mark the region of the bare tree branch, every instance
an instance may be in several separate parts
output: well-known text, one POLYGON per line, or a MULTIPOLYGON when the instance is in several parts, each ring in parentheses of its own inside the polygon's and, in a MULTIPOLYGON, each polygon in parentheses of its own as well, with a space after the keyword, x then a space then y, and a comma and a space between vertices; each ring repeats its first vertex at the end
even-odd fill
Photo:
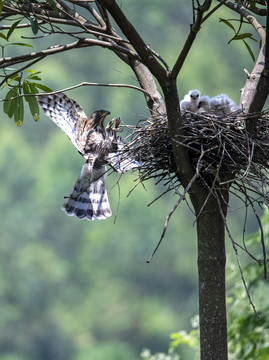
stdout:
POLYGON ((212 1, 210 0, 206 0, 203 5, 198 7, 197 12, 197 17, 195 23, 191 25, 189 34, 181 52, 180 53, 173 68, 170 76, 172 80, 175 80, 179 73, 184 63, 187 56, 199 30, 203 20, 203 16, 206 11, 208 10, 211 5, 212 1))
MULTIPOLYGON (((110 87, 128 88, 133 89, 142 92, 145 96, 151 97, 151 94, 144 90, 139 87, 128 84, 115 84, 101 83, 83 82, 70 87, 55 91, 46 93, 34 94, 22 94, 8 99, 8 101, 11 100, 22 97, 26 97, 33 96, 37 97, 39 96, 50 95, 68 91, 84 86, 91 86, 110 87)), ((0 100, 0 102, 5 101, 7 100, 0 100)))
POLYGON ((79 17, 74 21, 72 15, 68 16, 64 13, 60 11, 61 9, 59 7, 59 13, 45 8, 45 5, 41 6, 34 3, 28 4, 30 3, 26 3, 19 7, 8 3, 3 6, 2 15, 12 16, 13 15, 22 15, 28 18, 30 13, 31 13, 37 18, 46 22, 50 24, 54 23, 58 23, 73 26, 82 26, 77 20, 80 19, 86 28, 92 30, 99 30, 103 29, 96 23, 87 19, 84 23, 83 21, 83 17, 79 17))
POLYGON ((41 56, 37 58, 33 61, 18 69, 17 69, 11 73, 10 73, 3 77, 5 78, 0 82, 0 87, 10 78, 14 75, 20 72, 21 72, 26 69, 38 62, 42 60, 45 56, 41 56))
POLYGON ((37 58, 62 52, 70 50, 70 49, 87 47, 92 46, 98 46, 102 47, 125 54, 138 60, 140 60, 139 56, 133 51, 119 45, 105 41, 98 40, 86 38, 82 39, 82 38, 77 41, 69 44, 64 45, 60 45, 43 50, 39 52, 33 52, 28 54, 20 55, 12 57, 8 57, 0 59, 0 68, 20 63, 31 60, 37 58))
MULTIPOLYGON (((266 33, 263 27, 258 21, 245 7, 245 6, 239 3, 238 4, 226 1, 224 5, 235 11, 245 18, 253 27, 256 31, 261 40, 262 45, 257 59, 253 69, 251 73, 248 77, 245 85, 242 91, 241 100, 241 104, 243 108, 246 113, 251 113, 258 112, 262 111, 263 107, 268 95, 269 91, 269 84, 268 47, 268 43, 267 39, 269 38, 267 35, 269 31, 268 24, 268 15, 267 18, 267 28, 266 33)), ((255 126, 256 120, 252 117, 248 122, 248 131, 252 132, 255 126)))
POLYGON ((156 59, 154 55, 149 48, 142 39, 134 27, 129 21, 124 14, 121 9, 118 5, 115 0, 98 0, 98 2, 107 9, 114 19, 126 37, 132 44, 137 53, 141 58, 143 63, 147 66, 155 77, 156 77, 160 84, 165 85, 167 77, 166 71, 156 59))

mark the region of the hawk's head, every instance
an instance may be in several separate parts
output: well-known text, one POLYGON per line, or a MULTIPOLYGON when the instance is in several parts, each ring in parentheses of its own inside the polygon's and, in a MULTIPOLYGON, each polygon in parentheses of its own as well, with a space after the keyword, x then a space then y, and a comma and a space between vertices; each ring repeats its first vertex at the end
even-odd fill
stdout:
POLYGON ((199 90, 195 89, 193 91, 192 89, 189 93, 191 99, 194 100, 198 100, 200 96, 200 94, 201 94, 199 90))
POLYGON ((198 109, 202 108, 206 111, 210 111, 211 110, 210 101, 210 97, 206 95, 204 95, 199 98, 198 109))
POLYGON ((105 120, 106 116, 110 114, 110 112, 105 110, 98 110, 94 112, 93 113, 90 118, 93 122, 93 124, 94 126, 103 124, 104 120, 105 120))

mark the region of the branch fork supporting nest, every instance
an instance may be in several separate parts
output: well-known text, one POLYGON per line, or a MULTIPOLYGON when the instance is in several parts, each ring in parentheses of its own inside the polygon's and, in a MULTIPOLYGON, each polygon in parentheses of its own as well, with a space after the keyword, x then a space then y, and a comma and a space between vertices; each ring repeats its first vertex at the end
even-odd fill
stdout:
MULTIPOLYGON (((195 113, 187 112, 183 114, 183 135, 176 139, 180 145, 185 147, 189 154, 196 178, 192 179, 172 210, 167 217, 161 241, 165 235, 168 223, 173 213, 181 202, 192 185, 193 181, 197 180, 208 193, 205 203, 210 196, 215 196, 220 204, 223 200, 220 196, 223 190, 229 188, 230 192, 241 201, 246 209, 250 207, 254 213, 262 233, 261 224, 256 208, 269 205, 269 111, 251 115, 258 118, 257 126, 251 137, 246 130, 246 124, 249 119, 250 115, 245 115, 241 112, 235 112, 222 117, 207 113, 195 113)), ((167 117, 158 115, 139 121, 135 126, 123 125, 129 130, 130 134, 127 138, 128 144, 124 150, 123 158, 132 157, 139 161, 142 165, 139 170, 137 181, 138 184, 153 178, 156 184, 161 183, 169 189, 162 192, 173 191, 179 195, 180 176, 177 172, 172 150, 168 127, 167 117)), ((251 255, 245 245, 241 246, 235 242, 228 232, 234 247, 239 247, 245 251, 260 264, 264 265, 264 276, 266 276, 266 265, 267 261, 263 235, 261 237, 263 259, 258 259, 251 255)), ((228 230, 227 224, 225 219, 225 225, 228 230)), ((159 243, 154 252, 158 249, 159 243)))

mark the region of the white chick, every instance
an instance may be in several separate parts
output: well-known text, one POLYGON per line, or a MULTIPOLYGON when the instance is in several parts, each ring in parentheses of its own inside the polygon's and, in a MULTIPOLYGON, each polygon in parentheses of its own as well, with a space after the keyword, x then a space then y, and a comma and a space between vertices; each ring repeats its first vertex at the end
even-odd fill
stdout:
POLYGON ((195 89, 188 91, 188 94, 185 95, 183 99, 180 103, 180 108, 183 112, 184 111, 198 112, 198 107, 200 95, 201 94, 199 90, 195 89))
POLYGON ((198 106, 199 112, 204 111, 209 112, 211 111, 210 100, 211 100, 209 96, 205 95, 204 95, 200 97, 198 106))
POLYGON ((210 104, 211 108, 216 114, 217 115, 226 115, 230 113, 240 109, 240 107, 236 105, 236 104, 228 95, 224 94, 220 94, 212 98, 211 99, 210 104))
POLYGON ((211 112, 218 116, 224 116, 230 113, 240 109, 240 107, 236 105, 236 103, 230 98, 225 94, 220 94, 216 96, 211 98, 211 99, 207 96, 201 96, 200 99, 198 106, 199 109, 203 109, 208 112, 211 112))

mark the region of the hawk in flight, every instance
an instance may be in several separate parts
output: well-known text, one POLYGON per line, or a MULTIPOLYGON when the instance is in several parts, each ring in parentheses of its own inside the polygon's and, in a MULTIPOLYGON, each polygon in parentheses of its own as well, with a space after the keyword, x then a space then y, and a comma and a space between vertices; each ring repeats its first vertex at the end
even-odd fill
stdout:
POLYGON ((97 110, 88 118, 83 110, 77 102, 62 93, 47 95, 37 97, 38 103, 48 117, 66 134, 82 156, 86 159, 86 161, 70 195, 67 198, 61 209, 68 215, 90 220, 104 219, 112 215, 105 185, 106 164, 108 164, 116 171, 121 173, 139 166, 138 162, 126 158, 121 161, 121 152, 125 146, 120 137, 115 136, 121 119, 113 119, 105 128, 104 121, 106 117, 111 112, 104 110, 97 110))

